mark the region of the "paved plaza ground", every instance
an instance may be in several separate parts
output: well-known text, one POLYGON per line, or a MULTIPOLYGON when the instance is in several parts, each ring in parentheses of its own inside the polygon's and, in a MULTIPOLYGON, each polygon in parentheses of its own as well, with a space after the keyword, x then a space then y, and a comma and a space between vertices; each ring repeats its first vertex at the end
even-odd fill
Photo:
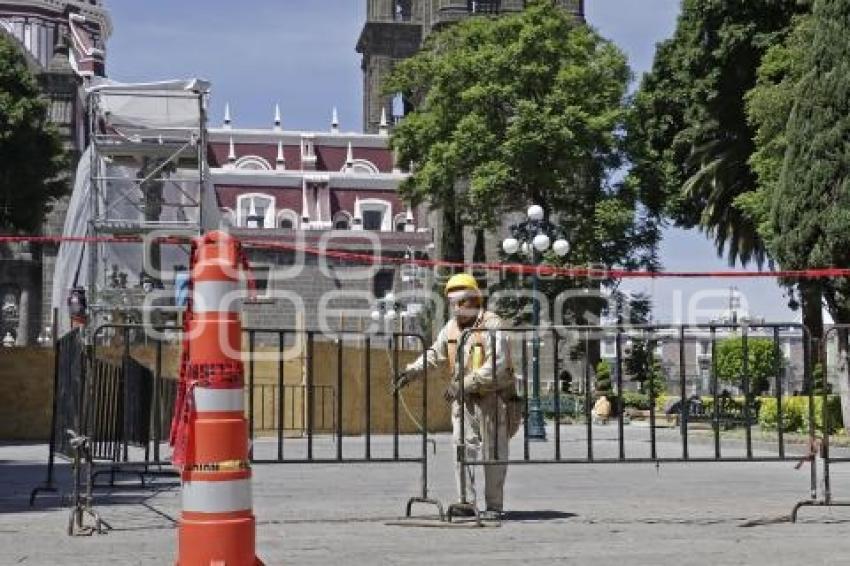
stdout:
MULTIPOLYGON (((254 495, 259 552, 268 565, 285 564, 520 564, 527 563, 671 565, 710 564, 818 565, 850 563, 850 508, 804 509, 799 524, 783 521, 796 501, 809 496, 809 467, 795 471, 792 462, 775 463, 643 464, 517 465, 509 470, 506 498, 510 513, 501 526, 427 528, 438 523, 428 520, 398 525, 407 498, 418 491, 419 467, 414 465, 256 465, 254 495)), ((175 520, 179 515, 179 488, 172 479, 160 480, 152 490, 124 489, 99 490, 96 507, 113 528, 107 535, 71 538, 65 534, 68 510, 57 506, 56 498, 45 494, 32 509, 28 505, 29 490, 43 479, 46 446, 6 445, 0 447, 0 564, 38 565, 172 564, 175 553, 175 520)), ((446 503, 454 498, 448 435, 436 435, 436 452, 430 464, 432 493, 446 503)), ((564 458, 586 453, 585 428, 575 425, 561 428, 564 458)), ((594 449, 599 457, 616 454, 616 426, 594 427, 594 449)), ((633 425, 627 428, 627 456, 641 456, 648 447, 647 430, 633 425)), ((850 498, 850 465, 833 466, 835 496, 850 498)), ((659 453, 672 456, 680 450, 675 431, 659 431, 659 453)), ((695 436, 690 450, 697 455, 711 454, 712 444, 695 436)), ((373 438, 373 455, 382 456, 391 449, 390 439, 373 438)), ((272 455, 277 447, 272 441, 259 440, 255 453, 272 455)), ((532 445, 532 456, 540 457, 552 451, 551 429, 549 443, 532 445)), ((362 439, 345 439, 346 454, 362 451, 362 439)), ((320 456, 334 448, 329 440, 316 439, 316 452, 320 456)), ((419 449, 412 438, 402 440, 402 453, 413 454, 419 449)), ((734 455, 743 449, 735 440, 724 444, 724 454, 734 455)), ((66 489, 69 471, 63 462, 56 471, 66 489)), ((286 449, 297 452, 304 441, 287 441, 286 449)), ((512 454, 522 455, 522 440, 514 439, 512 454)), ((756 445, 757 454, 770 453, 770 445, 756 445)), ((432 513, 432 509, 420 507, 420 516, 432 513)))

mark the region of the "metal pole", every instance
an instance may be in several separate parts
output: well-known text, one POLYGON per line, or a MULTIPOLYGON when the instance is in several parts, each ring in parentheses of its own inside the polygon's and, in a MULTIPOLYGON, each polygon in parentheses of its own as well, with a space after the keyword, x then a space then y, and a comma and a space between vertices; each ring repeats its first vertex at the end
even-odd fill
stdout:
MULTIPOLYGON (((546 441, 545 425, 542 413, 540 399, 540 371, 539 362, 540 352, 538 328, 539 324, 540 308, 538 298, 538 275, 535 268, 532 279, 532 299, 533 303, 532 338, 532 397, 529 409, 529 426, 528 439, 536 441, 546 441)), ((536 253, 532 245, 532 264, 537 266, 536 253)))
POLYGON ((365 460, 371 460, 371 340, 369 336, 365 336, 365 357, 364 362, 365 366, 364 370, 365 378, 364 382, 365 390, 365 460))
POLYGON ((161 430, 161 392, 162 370, 162 340, 156 339, 156 351, 155 370, 153 386, 153 409, 154 441, 153 445, 154 461, 157 465, 161 465, 160 452, 160 447, 162 431, 161 430))
POLYGON ((248 395, 249 393, 248 420, 249 446, 249 459, 253 461, 254 429, 254 393, 255 371, 254 363, 255 353, 255 333, 252 329, 249 333, 249 372, 248 395))
MULTIPOLYGON (((393 457, 396 461, 399 457, 399 389, 394 387, 392 397, 393 425, 393 457)), ((392 367, 391 369, 394 383, 397 382, 399 369, 399 354, 398 350, 400 337, 393 332, 390 339, 390 343, 393 350, 392 355, 392 367)))
POLYGON ((742 327, 742 376, 744 399, 744 412, 745 426, 746 448, 747 458, 750 459, 753 455, 750 405, 751 393, 751 386, 749 373, 748 346, 748 327, 745 323, 742 327))
POLYGON ((615 367, 617 388, 618 431, 618 456, 620 460, 625 460, 624 432, 624 409, 625 409, 623 396, 622 373, 623 369, 622 358, 622 328, 618 327, 615 339, 616 355, 616 363, 615 367))
MULTIPOLYGON (((682 456, 684 460, 688 460, 688 425, 689 399, 687 398, 686 383, 685 350, 685 326, 681 325, 679 335, 679 362, 680 384, 680 430, 682 445, 682 456)), ((650 343, 649 348, 654 347, 650 343)))
POLYGON ((559 374, 560 369, 559 338, 557 332, 553 329, 551 333, 551 338, 553 342, 553 365, 554 387, 555 392, 554 401, 554 407, 555 413, 554 422, 555 444, 555 460, 561 460, 561 433, 560 429, 561 423, 561 407, 560 402, 561 390, 561 386, 559 374))
POLYGON ((719 390, 718 377, 716 367, 716 354, 717 350, 716 337, 716 327, 710 326, 711 344, 711 384, 713 399, 713 429, 714 439, 715 459, 720 460, 721 456, 720 425, 720 410, 718 388, 719 390))
POLYGON ((336 416, 337 452, 336 454, 337 460, 342 460, 343 456, 342 446, 343 438, 343 350, 344 346, 342 333, 337 337, 337 369, 336 416))
POLYGON ((782 375, 782 357, 780 347, 780 331, 779 327, 773 327, 774 354, 775 380, 775 395, 777 406, 777 424, 778 444, 779 458, 785 458, 784 441, 784 430, 782 399, 783 395, 781 373, 782 375))
POLYGON ((314 333, 311 331, 307 331, 307 357, 306 386, 306 405, 307 427, 307 459, 312 461, 313 459, 314 412, 314 406, 315 402, 314 395, 314 333))
POLYGON ((278 398, 277 402, 278 406, 277 433, 278 438, 277 455, 278 461, 283 461, 284 453, 283 439, 285 431, 284 419, 285 399, 285 358, 285 331, 278 332, 278 381, 278 398))
POLYGON ((530 417, 530 406, 528 376, 528 345, 525 332, 521 334, 522 364, 522 376, 523 398, 525 405, 525 409, 523 415, 523 432, 524 458, 526 461, 530 459, 529 441, 530 417))
MULTIPOLYGON (((428 499, 428 454, 427 450, 428 446, 428 364, 425 362, 422 380, 422 472, 421 477, 422 499, 428 499)), ((427 345, 424 338, 420 338, 423 360, 427 359, 427 345)), ((442 509, 439 514, 442 516, 442 509)))
POLYGON ((35 488, 31 491, 29 503, 30 507, 32 507, 39 492, 58 492, 57 488, 53 484, 53 475, 55 460, 54 452, 56 441, 56 422, 58 406, 59 382, 60 360, 60 351, 58 335, 58 309, 54 308, 52 313, 53 321, 52 346, 54 357, 54 366, 53 395, 52 404, 50 437, 48 449, 47 478, 44 485, 35 488))

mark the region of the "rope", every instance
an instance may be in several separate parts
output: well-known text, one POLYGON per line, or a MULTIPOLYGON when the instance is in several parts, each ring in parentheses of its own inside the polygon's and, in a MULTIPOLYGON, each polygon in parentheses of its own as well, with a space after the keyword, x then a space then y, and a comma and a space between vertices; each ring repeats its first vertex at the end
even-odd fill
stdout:
MULTIPOLYGON (((471 270, 510 272, 520 274, 536 274, 541 277, 556 277, 602 279, 703 278, 821 279, 850 277, 850 268, 827 267, 799 270, 758 271, 736 270, 708 271, 657 271, 612 269, 595 267, 564 267, 503 263, 468 263, 433 260, 376 256, 372 254, 341 251, 258 239, 241 239, 242 246, 251 248, 304 253, 309 255, 331 258, 356 263, 382 265, 387 264, 411 264, 435 269, 440 267, 471 270)), ((0 244, 9 243, 59 244, 63 242, 80 243, 141 243, 141 238, 133 236, 122 237, 42 236, 0 236, 0 244)), ((184 245, 189 238, 166 237, 157 239, 162 244, 184 245)))

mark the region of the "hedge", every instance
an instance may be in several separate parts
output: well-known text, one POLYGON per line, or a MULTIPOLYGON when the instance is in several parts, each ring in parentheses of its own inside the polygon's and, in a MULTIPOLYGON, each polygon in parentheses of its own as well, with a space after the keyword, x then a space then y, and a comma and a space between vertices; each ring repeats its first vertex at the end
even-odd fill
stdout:
MULTIPOLYGON (((808 433, 809 425, 809 398, 805 396, 797 396, 793 397, 784 397, 782 401, 783 425, 783 431, 791 432, 808 433)), ((759 425, 766 430, 776 430, 778 425, 777 412, 777 400, 772 397, 762 397, 761 402, 761 408, 759 412, 759 425)), ((843 428, 843 424, 840 397, 836 395, 827 396, 827 409, 829 413, 830 435, 843 428)), ((824 428, 823 415, 823 397, 814 397, 815 429, 822 433, 824 428)))

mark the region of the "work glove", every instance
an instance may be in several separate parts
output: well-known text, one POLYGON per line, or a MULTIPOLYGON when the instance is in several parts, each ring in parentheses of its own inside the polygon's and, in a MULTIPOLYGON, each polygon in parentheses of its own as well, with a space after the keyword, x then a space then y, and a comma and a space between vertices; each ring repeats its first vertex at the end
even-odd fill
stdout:
POLYGON ((393 386, 392 391, 395 392, 399 391, 410 384, 413 381, 414 377, 413 373, 405 370, 398 373, 398 377, 393 386))
POLYGON ((460 384, 456 381, 451 381, 446 387, 443 393, 443 396, 446 401, 450 403, 454 401, 459 397, 460 393, 460 384))

